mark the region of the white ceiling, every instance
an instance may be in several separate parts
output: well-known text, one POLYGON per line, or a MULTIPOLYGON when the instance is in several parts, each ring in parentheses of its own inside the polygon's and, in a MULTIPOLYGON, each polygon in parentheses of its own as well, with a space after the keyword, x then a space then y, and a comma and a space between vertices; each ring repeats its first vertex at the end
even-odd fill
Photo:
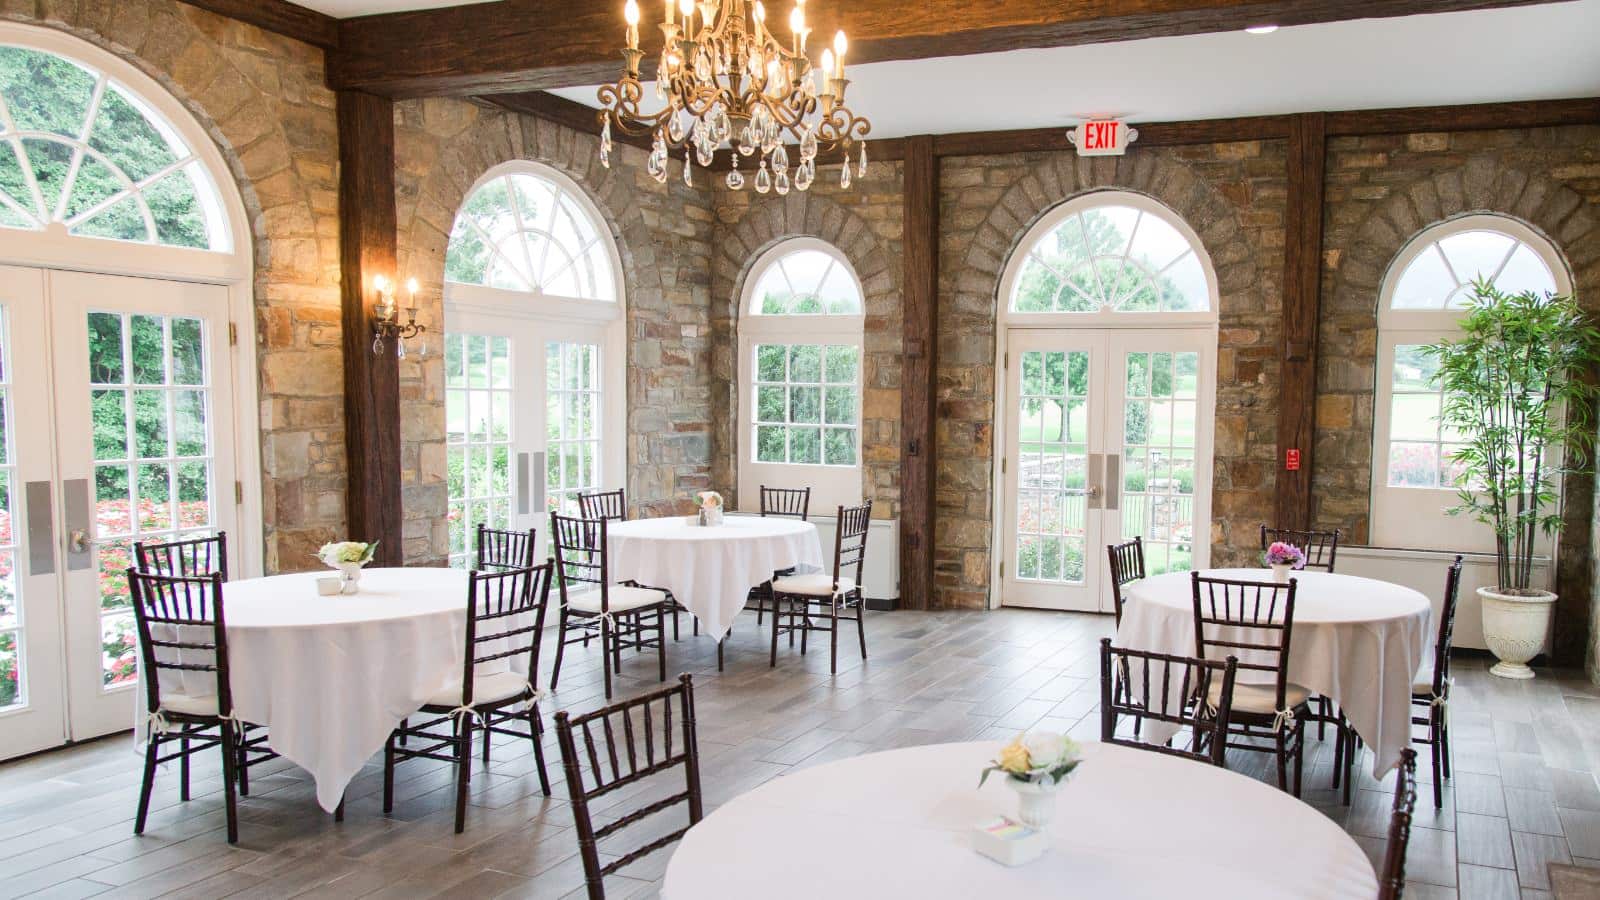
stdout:
POLYGON ((491 1, 487 0, 294 0, 297 4, 337 18, 346 18, 366 15, 465 5, 491 1))
MULTIPOLYGON (((850 70, 850 107, 873 122, 872 137, 1062 126, 1087 115, 1122 115, 1136 122, 1200 119, 1298 112, 1600 96, 1600 56, 1593 41, 1600 32, 1600 0, 1301 26, 1259 36, 1239 32, 854 66, 850 70)), ((594 86, 554 91, 590 106, 597 105, 594 86)))

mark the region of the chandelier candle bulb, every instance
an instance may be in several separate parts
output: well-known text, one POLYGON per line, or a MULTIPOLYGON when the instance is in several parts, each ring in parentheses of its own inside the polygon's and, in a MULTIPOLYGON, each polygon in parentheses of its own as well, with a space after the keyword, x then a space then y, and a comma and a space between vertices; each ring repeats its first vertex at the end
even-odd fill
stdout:
POLYGON ((638 27, 640 12, 636 0, 627 0, 624 10, 624 15, 627 26, 626 36, 628 50, 638 50, 639 32, 638 27))

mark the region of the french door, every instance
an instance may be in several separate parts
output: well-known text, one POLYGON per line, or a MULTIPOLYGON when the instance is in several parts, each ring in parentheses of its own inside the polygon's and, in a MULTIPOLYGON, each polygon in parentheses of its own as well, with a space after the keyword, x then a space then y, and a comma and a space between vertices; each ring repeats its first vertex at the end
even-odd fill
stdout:
POLYGON ((614 383, 608 330, 604 325, 553 322, 510 315, 455 310, 447 312, 445 341, 448 499, 451 565, 471 566, 476 525, 548 533, 550 511, 576 514, 578 493, 622 485, 623 474, 614 423, 621 418, 622 386, 614 383))
POLYGON ((170 281, 0 266, 0 551, 0 758, 126 729, 133 723, 138 646, 125 577, 135 541, 165 541, 231 529, 237 521, 231 368, 228 359, 228 295, 223 287, 170 281))
POLYGON ((1208 556, 1216 333, 1210 328, 1189 330, 1122 329, 1008 330, 1004 362, 1005 443, 1001 469, 1001 602, 1005 605, 1107 612, 1112 604, 1106 577, 1105 545, 1142 535, 1150 575, 1205 566, 1208 556))

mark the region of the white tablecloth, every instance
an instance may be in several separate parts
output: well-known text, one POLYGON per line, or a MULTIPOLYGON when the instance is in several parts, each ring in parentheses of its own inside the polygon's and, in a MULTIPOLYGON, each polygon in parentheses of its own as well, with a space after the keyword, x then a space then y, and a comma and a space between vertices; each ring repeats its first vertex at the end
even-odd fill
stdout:
POLYGON ((723 637, 746 602, 749 590, 771 579, 775 571, 798 566, 822 567, 823 559, 817 528, 809 522, 785 518, 745 516, 726 516, 722 525, 705 527, 690 524, 684 516, 614 522, 607 530, 610 576, 615 581, 634 581, 645 586, 668 589, 697 618, 712 636, 723 637))
MULTIPOLYGON (((1292 574, 1298 583, 1287 678, 1338 703, 1358 733, 1374 750, 1374 773, 1380 778, 1398 764, 1401 750, 1410 745, 1411 689, 1414 675, 1430 650, 1430 603, 1423 593, 1395 584, 1347 575, 1303 571, 1292 574)), ((1156 576, 1130 586, 1116 645, 1188 657, 1196 654, 1191 576, 1185 572, 1156 576)), ((1202 575, 1240 580, 1272 581, 1270 569, 1207 570, 1202 575)), ((1171 728, 1156 727, 1146 737, 1160 742, 1171 734, 1171 728)), ((1263 682, 1265 673, 1240 671, 1240 681, 1263 682)))
MULTIPOLYGON (((467 572, 431 568, 379 569, 364 570, 358 595, 319 596, 314 580, 334 572, 304 573, 228 582, 224 590, 234 712, 249 723, 268 726, 269 747, 315 777, 319 805, 332 812, 350 781, 382 746, 399 721, 415 713, 429 697, 462 677, 465 651, 467 572)), ((206 673, 179 673, 169 670, 162 673, 163 690, 182 688, 197 695, 214 693, 215 675, 206 673)), ((527 660, 519 655, 512 664, 525 671, 527 660)), ((494 670, 480 665, 479 674, 494 670)))
POLYGON ((1017 816, 1017 797, 996 775, 979 791, 977 777, 1000 745, 982 742, 908 748, 838 761, 781 777, 730 801, 688 832, 669 863, 662 891, 663 900, 794 900, 1036 898, 1229 898, 1363 898, 1377 896, 1376 876, 1361 848, 1326 816, 1270 785, 1200 763, 1112 745, 1086 744, 1083 767, 1058 794, 1058 812, 1050 828, 1051 848, 1033 863, 1010 869, 970 850, 970 828, 997 815, 1017 816))

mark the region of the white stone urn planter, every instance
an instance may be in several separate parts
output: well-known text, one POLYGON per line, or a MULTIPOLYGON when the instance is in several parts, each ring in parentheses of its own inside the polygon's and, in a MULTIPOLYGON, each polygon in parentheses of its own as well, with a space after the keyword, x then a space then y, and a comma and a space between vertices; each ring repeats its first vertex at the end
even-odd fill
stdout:
POLYGON ((1514 679, 1532 679, 1536 674, 1526 663, 1541 651, 1549 631, 1556 594, 1544 591, 1527 594, 1506 594, 1489 587, 1482 587, 1476 590, 1481 600, 1481 613, 1484 636, 1489 648, 1500 661, 1489 670, 1496 676, 1514 679))

